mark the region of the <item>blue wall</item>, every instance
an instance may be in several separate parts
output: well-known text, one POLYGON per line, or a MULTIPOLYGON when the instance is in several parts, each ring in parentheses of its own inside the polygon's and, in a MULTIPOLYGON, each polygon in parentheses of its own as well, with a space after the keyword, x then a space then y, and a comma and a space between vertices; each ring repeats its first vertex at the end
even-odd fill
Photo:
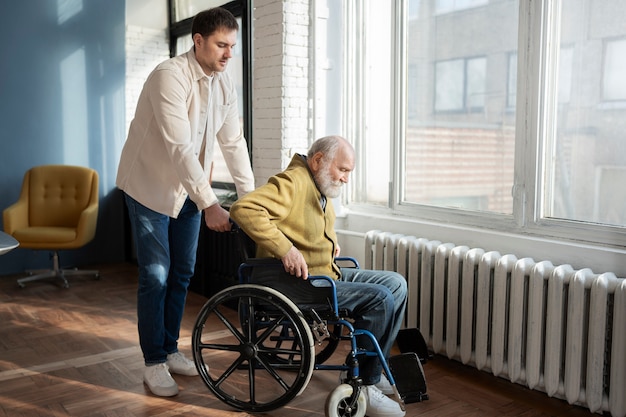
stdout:
MULTIPOLYGON (((125 0, 28 0, 4 2, 0 20, 0 209, 6 208, 18 198, 24 172, 33 166, 44 164, 67 164, 88 166, 98 171, 100 178, 100 210, 96 239, 81 250, 60 252, 61 264, 77 266, 123 260, 125 255, 124 218, 122 199, 114 184, 119 155, 125 138, 125 0)), ((49 252, 18 249, 0 257, 0 275, 18 273, 26 269, 50 266, 49 252)))

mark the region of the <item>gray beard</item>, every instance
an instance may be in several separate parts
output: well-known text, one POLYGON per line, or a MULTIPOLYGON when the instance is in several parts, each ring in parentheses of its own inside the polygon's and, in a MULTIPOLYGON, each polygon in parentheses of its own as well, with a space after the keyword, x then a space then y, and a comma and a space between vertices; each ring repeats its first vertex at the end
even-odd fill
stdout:
POLYGON ((314 177, 316 182, 319 189, 322 194, 329 198, 336 198, 340 196, 341 192, 341 188, 343 184, 339 181, 332 181, 330 177, 328 168, 325 167, 318 172, 314 177))

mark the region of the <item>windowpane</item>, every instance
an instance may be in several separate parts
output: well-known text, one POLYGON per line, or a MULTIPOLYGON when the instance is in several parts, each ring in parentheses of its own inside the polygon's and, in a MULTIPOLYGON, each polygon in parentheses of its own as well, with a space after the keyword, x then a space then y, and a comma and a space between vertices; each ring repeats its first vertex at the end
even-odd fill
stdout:
MULTIPOLYGON (((434 3, 421 1, 417 20, 408 20, 407 93, 406 115, 405 164, 403 202, 512 214, 513 203, 511 192, 513 180, 515 110, 510 107, 511 95, 510 87, 516 83, 516 66, 510 66, 510 56, 516 56, 517 47, 518 1, 503 1, 486 4, 482 1, 436 1, 436 9, 432 9, 434 3), (466 8, 479 5, 485 6, 469 9, 463 13, 438 14, 441 10, 466 8)), ((409 0, 409 8, 415 0, 409 0)))
POLYGON ((559 101, 556 111, 556 124, 555 135, 548 144, 549 154, 545 161, 547 180, 544 212, 546 217, 614 225, 626 225, 626 189, 623 185, 626 181, 626 142, 623 135, 626 130, 626 103, 618 100, 626 100, 626 59, 625 22, 626 16, 626 0, 605 0, 601 2, 594 2, 592 14, 586 2, 574 1, 562 1, 560 44, 567 44, 570 52, 562 49, 559 64, 570 68, 558 68, 555 74, 571 73, 570 77, 559 77, 557 85, 559 101))
POLYGON ((466 102, 468 108, 483 108, 485 99, 486 71, 486 60, 483 58, 476 58, 468 61, 467 66, 467 93, 466 102))
POLYGON ((558 103, 566 103, 570 101, 571 97, 573 56, 573 47, 562 47, 560 51, 558 74, 559 85, 558 92, 558 103))
POLYGON ((178 22, 194 16, 199 12, 210 8, 220 6, 228 0, 173 0, 173 21, 178 22))
POLYGON ((436 0, 436 13, 444 13, 475 7, 486 4, 488 0, 436 0))
POLYGON ((625 74, 626 68, 626 39, 614 41, 609 41, 606 46, 603 91, 603 96, 604 100, 626 100, 626 78, 625 74))
POLYGON ((391 153, 391 101, 392 97, 391 90, 392 83, 391 78, 392 49, 391 30, 392 14, 391 1, 369 0, 361 3, 363 7, 363 19, 366 28, 376 26, 376 31, 364 30, 359 57, 363 63, 363 67, 355 71, 362 71, 363 87, 359 92, 363 110, 359 115, 362 119, 362 125, 359 139, 361 144, 357 150, 363 163, 361 167, 363 172, 359 174, 364 179, 366 186, 361 189, 359 197, 370 203, 387 206, 389 198, 389 193, 391 153))
POLYGON ((516 106, 517 92, 517 88, 516 84, 517 80, 517 53, 510 53, 508 57, 508 86, 507 88, 508 92, 507 103, 507 107, 513 108, 516 106))
POLYGON ((435 108, 437 111, 456 110, 461 110, 463 107, 464 83, 464 60, 452 60, 450 61, 440 62, 436 64, 436 85, 435 108))

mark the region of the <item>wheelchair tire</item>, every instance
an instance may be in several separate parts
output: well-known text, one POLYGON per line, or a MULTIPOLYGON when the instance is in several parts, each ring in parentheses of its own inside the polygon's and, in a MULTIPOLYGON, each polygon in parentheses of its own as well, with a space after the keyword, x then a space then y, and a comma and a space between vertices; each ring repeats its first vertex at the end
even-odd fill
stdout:
POLYGON ((267 412, 285 405, 305 389, 310 379, 315 365, 315 347, 310 327, 298 307, 281 293, 268 287, 252 284, 242 284, 224 289, 210 298, 199 312, 192 334, 192 351, 199 373, 205 384, 218 399, 234 408, 250 412, 267 412), (291 336, 289 346, 277 346, 272 337, 281 332, 288 327, 291 336))
POLYGON ((341 384, 332 391, 327 397, 325 405, 325 417, 362 417, 366 415, 367 401, 364 390, 361 391, 354 407, 349 407, 349 401, 350 397, 353 393, 353 387, 348 384, 341 384))

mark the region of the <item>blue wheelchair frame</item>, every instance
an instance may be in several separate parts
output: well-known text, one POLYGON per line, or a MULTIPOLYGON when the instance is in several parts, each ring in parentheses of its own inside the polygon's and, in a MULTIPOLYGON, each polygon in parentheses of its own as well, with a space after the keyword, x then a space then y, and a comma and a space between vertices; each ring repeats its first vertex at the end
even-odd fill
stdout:
MULTIPOLYGON (((281 261, 274 259, 245 258, 238 269, 239 284, 225 289, 211 297, 199 312, 192 334, 193 355, 200 375, 207 386, 220 400, 238 409, 250 412, 267 412, 285 405, 305 389, 313 370, 345 371, 347 376, 340 386, 330 393, 325 406, 327 416, 364 417, 366 405, 359 369, 359 357, 377 357, 401 407, 405 409, 404 402, 396 387, 396 382, 375 336, 368 330, 355 328, 348 320, 349 312, 339 310, 335 281, 327 276, 309 276, 307 280, 294 277, 285 272, 281 261), (205 339, 203 333, 210 326, 213 315, 222 323, 229 334, 229 341, 220 343, 205 339), (344 364, 325 364, 324 361, 331 357, 338 343, 343 340, 350 340, 350 351, 344 364), (264 399, 271 389, 265 386, 262 394, 257 392, 256 376, 262 371, 264 377, 282 388, 276 389, 278 398, 264 399), (221 356, 214 354, 229 355, 224 361, 231 364, 224 370, 215 370, 208 362, 221 356), (369 351, 357 347, 357 336, 368 338, 375 349, 369 351), (315 343, 320 344, 328 340, 327 350, 318 363, 314 347, 315 343), (233 324, 226 316, 226 307, 232 308, 233 303, 237 305, 238 318, 233 324), (226 388, 228 378, 237 374, 239 391, 226 388), (282 348, 283 340, 302 343, 299 348, 282 348), (248 391, 240 389, 247 372, 248 391), (268 341, 277 343, 275 347, 265 345, 268 341), (291 372, 285 379, 280 372, 291 372), (290 355, 300 358, 292 363, 290 355), (328 330, 334 325, 333 334, 328 330), (298 371, 296 378, 293 371, 298 371)), ((358 268, 358 263, 354 258, 337 258, 338 262, 348 261, 358 268)))

